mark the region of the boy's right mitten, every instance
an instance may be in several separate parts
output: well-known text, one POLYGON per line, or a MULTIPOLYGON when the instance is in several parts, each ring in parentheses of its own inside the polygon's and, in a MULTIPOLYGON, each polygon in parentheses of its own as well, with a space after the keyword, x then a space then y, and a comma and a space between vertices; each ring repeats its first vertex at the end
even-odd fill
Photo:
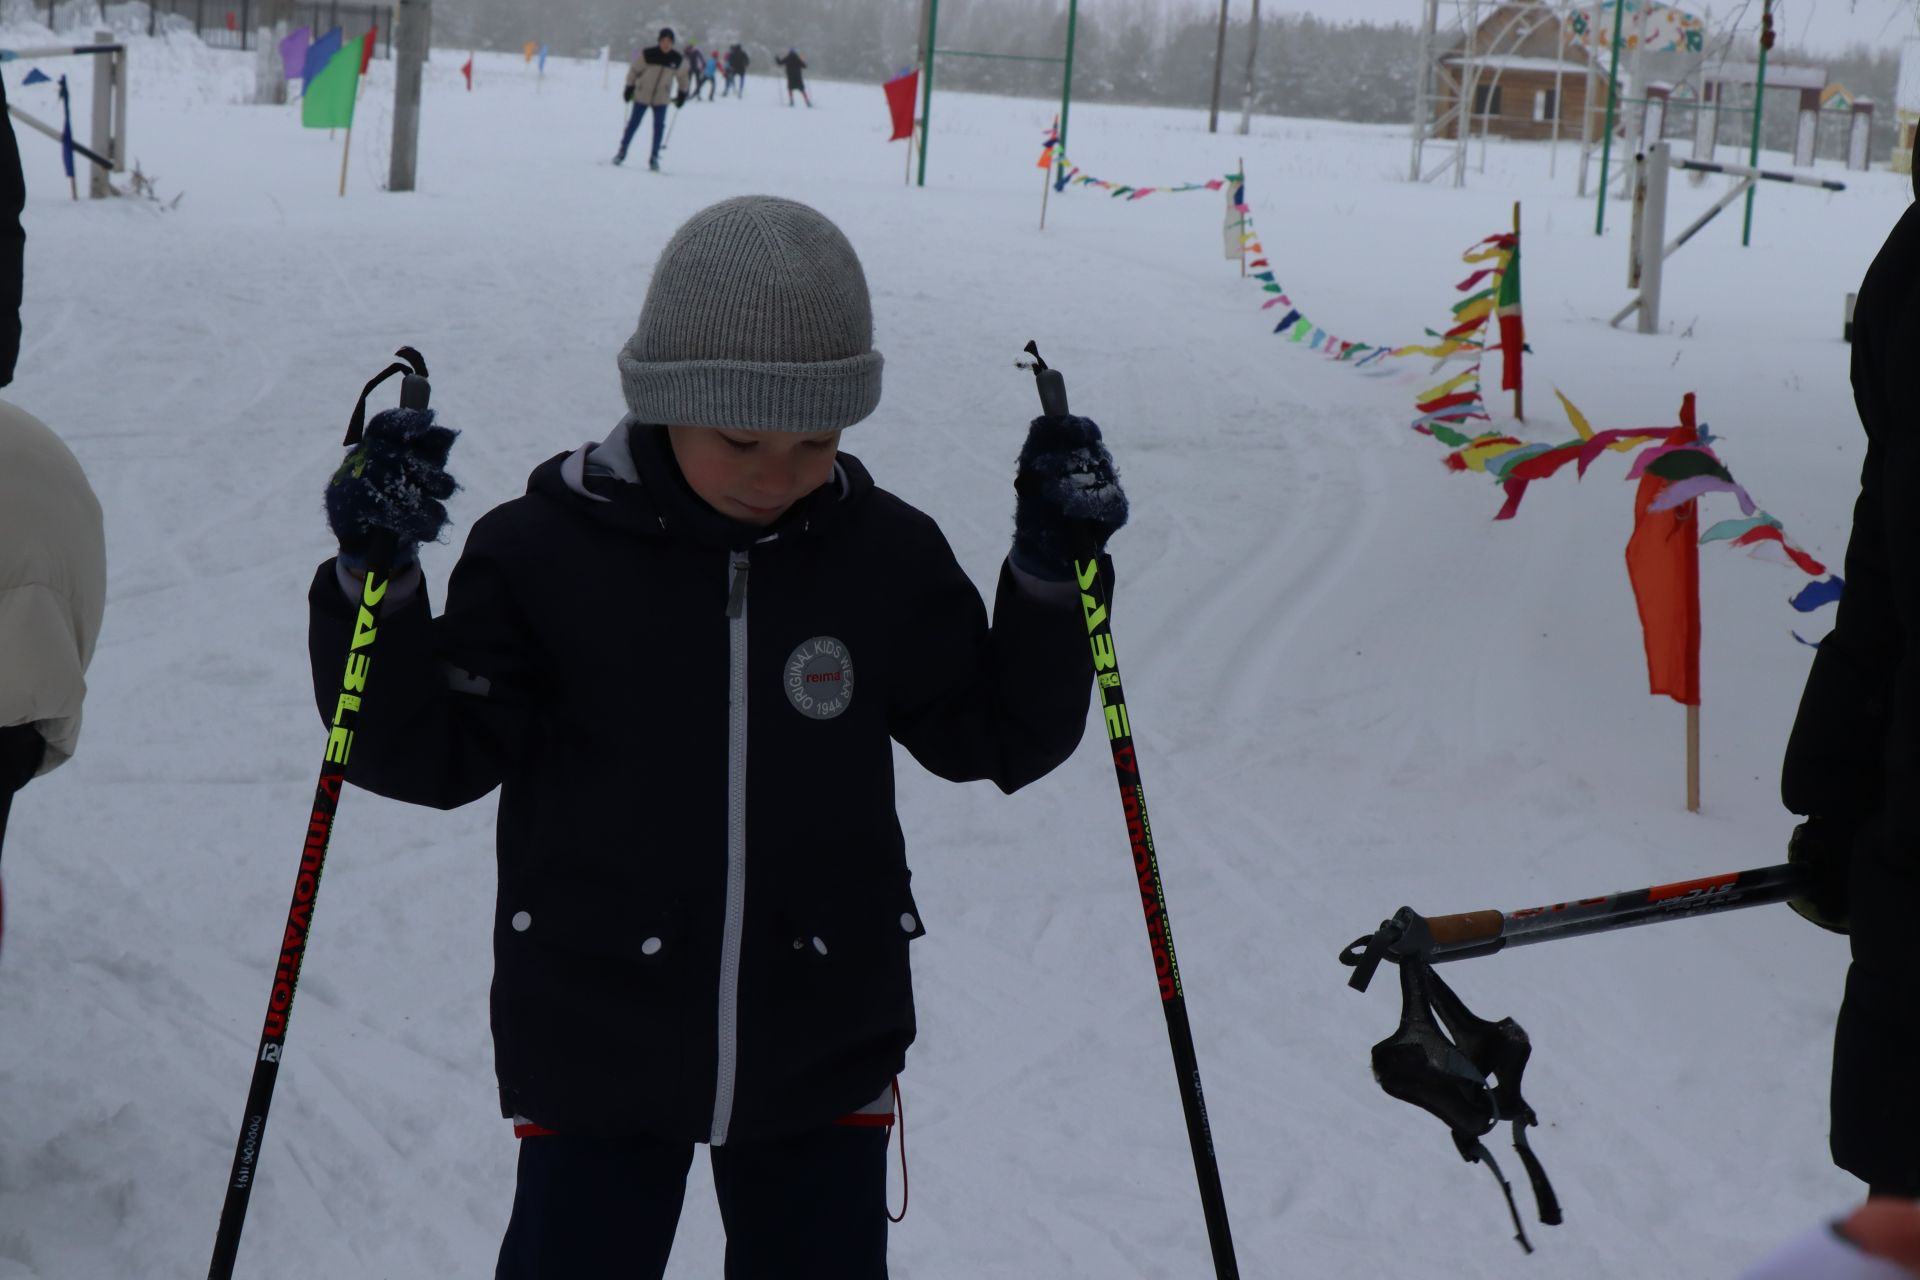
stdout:
POLYGON ((1089 419, 1066 415, 1034 418, 1019 459, 1016 486, 1015 530, 1010 558, 1015 567, 1041 580, 1067 582, 1073 575, 1073 560, 1102 552, 1109 537, 1126 523, 1129 507, 1111 455, 1102 442, 1099 427, 1089 419))
POLYGON ((432 409, 390 409, 366 422, 361 443, 349 454, 332 477, 324 497, 329 524, 339 541, 341 562, 350 568, 364 568, 374 530, 389 530, 398 542, 394 569, 416 563, 419 543, 437 540, 449 519, 443 502, 459 487, 444 468, 458 431, 435 425, 432 409))
POLYGON ((633 102, 634 94, 634 86, 630 84, 624 87, 623 92, 623 101, 629 103, 633 102))

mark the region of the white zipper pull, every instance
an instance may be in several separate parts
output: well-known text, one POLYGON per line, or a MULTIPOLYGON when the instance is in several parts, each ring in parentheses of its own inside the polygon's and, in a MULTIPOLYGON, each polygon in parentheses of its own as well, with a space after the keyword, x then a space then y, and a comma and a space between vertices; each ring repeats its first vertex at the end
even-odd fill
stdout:
POLYGON ((744 555, 732 563, 733 573, 725 616, 731 619, 739 619, 743 613, 747 589, 749 562, 744 555))

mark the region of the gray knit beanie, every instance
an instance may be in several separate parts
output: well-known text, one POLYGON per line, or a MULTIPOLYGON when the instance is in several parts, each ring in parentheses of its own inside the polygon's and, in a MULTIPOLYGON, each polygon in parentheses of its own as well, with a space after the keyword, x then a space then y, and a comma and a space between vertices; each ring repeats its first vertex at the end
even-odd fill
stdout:
POLYGON ((617 359, 627 404, 638 421, 768 431, 819 432, 845 428, 871 415, 880 399, 883 357, 872 349, 872 310, 862 266, 846 238, 832 222, 804 204, 766 195, 724 200, 693 215, 671 238, 655 268, 636 328, 617 359))

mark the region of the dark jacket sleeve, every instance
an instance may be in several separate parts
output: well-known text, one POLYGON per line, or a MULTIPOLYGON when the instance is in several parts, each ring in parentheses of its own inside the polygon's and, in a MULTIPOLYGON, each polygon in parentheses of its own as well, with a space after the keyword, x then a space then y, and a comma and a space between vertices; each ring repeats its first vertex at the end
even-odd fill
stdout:
POLYGON ((1002 565, 991 626, 979 594, 936 529, 931 532, 936 544, 921 562, 919 598, 902 615, 915 621, 907 648, 910 664, 890 692, 891 734, 930 772, 952 781, 990 780, 1009 793, 1047 774, 1071 755, 1084 733, 1093 675, 1092 659, 1077 591, 1066 586, 1041 594, 1017 580, 1009 565, 1002 565))
MULTIPOLYGON (((455 808, 486 795, 510 772, 532 733, 531 648, 515 604, 505 566, 474 546, 483 539, 479 527, 451 577, 446 610, 434 619, 425 586, 383 612, 371 647, 365 692, 348 761, 347 780, 385 797, 444 809, 455 808)), ((320 566, 310 590, 310 654, 315 694, 323 721, 331 722, 342 687, 342 672, 360 606, 346 597, 331 559, 320 566)))
POLYGON ((25 201, 25 183, 15 135, 6 107, 4 86, 0 84, 0 386, 10 385, 14 375, 21 341, 20 310, 23 292, 25 234, 21 219, 25 201))

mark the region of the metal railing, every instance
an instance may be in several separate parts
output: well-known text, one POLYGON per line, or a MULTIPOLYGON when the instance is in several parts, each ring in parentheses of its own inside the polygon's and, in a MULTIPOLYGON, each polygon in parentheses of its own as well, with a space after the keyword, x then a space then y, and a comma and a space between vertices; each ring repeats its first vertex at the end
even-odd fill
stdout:
MULTIPOLYGON (((196 36, 210 47, 247 51, 254 48, 256 11, 253 0, 149 0, 149 36, 184 24, 190 26, 196 36)), ((292 6, 289 22, 294 30, 307 25, 317 36, 338 25, 349 38, 378 27, 375 57, 392 58, 392 6, 366 3, 341 3, 337 0, 304 0, 292 6)))

